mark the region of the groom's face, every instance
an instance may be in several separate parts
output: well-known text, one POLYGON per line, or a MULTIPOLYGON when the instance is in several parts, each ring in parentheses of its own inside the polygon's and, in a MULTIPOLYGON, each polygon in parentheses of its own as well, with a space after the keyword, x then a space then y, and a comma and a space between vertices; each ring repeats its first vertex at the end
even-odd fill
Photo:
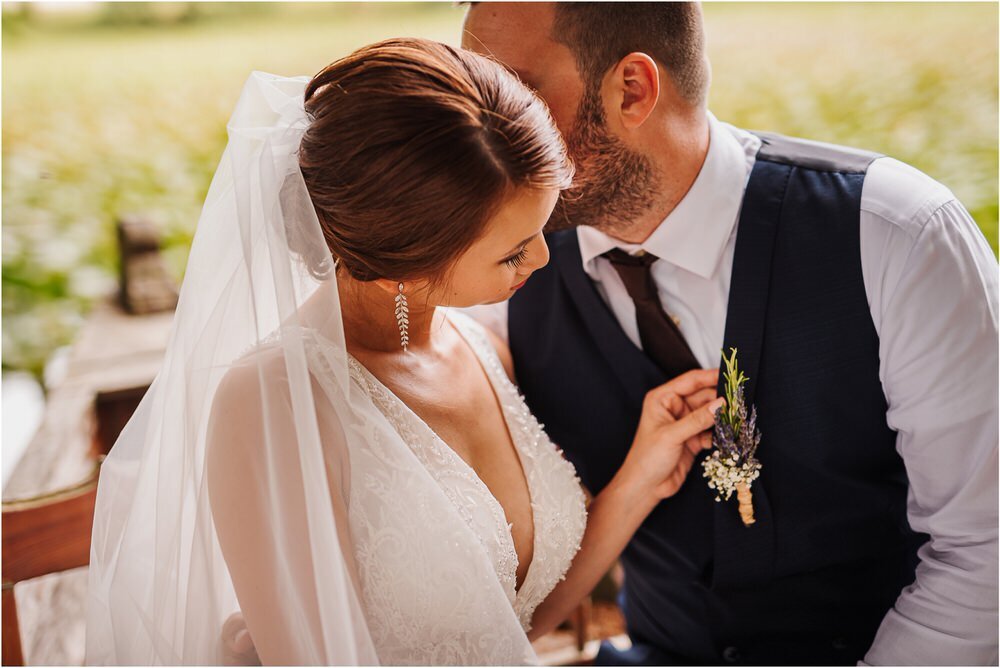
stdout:
POLYGON ((658 175, 649 157, 626 145, 608 126, 604 100, 598 85, 586 86, 570 48, 552 38, 555 9, 552 3, 484 2, 472 6, 467 14, 462 40, 464 48, 495 58, 512 70, 547 103, 576 167, 573 187, 563 194, 547 226, 548 231, 583 225, 593 226, 614 235, 627 229, 654 201, 658 175))
POLYGON ((491 55, 517 74, 521 80, 545 100, 561 133, 566 137, 573 129, 577 110, 584 91, 584 85, 572 53, 566 46, 553 40, 550 35, 554 16, 554 7, 550 3, 484 2, 470 7, 465 23, 462 38, 462 47, 485 55, 491 55))

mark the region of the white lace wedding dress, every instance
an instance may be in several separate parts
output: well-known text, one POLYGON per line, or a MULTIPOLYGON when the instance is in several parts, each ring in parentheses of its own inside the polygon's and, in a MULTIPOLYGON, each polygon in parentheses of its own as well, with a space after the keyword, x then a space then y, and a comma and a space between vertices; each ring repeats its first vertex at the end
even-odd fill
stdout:
MULTIPOLYGON (((392 439, 367 439, 376 445, 350 453, 348 516, 366 620, 380 661, 386 664, 529 664, 537 661, 525 634, 535 608, 564 576, 581 542, 586 523, 584 496, 573 467, 549 439, 506 374, 497 355, 480 325, 460 313, 448 316, 478 357, 499 399, 528 484, 534 523, 534 556, 520 590, 515 590, 518 559, 503 508, 475 472, 418 416, 352 356, 348 358, 353 391, 365 393, 408 449, 394 449, 392 439), (505 599, 509 606, 496 603, 505 599)), ((321 384, 331 382, 323 372, 325 341, 317 331, 304 338, 311 368, 321 384)))

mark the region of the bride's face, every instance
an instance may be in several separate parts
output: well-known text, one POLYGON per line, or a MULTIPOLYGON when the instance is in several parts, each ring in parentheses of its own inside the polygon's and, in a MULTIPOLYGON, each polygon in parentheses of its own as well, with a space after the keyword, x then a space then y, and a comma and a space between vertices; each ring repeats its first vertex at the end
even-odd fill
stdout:
POLYGON ((549 253, 542 232, 559 196, 559 190, 534 188, 516 188, 505 200, 487 224, 484 234, 458 258, 442 286, 431 290, 429 297, 431 302, 446 306, 462 307, 503 301, 512 297, 534 271, 546 265, 549 259, 549 253))

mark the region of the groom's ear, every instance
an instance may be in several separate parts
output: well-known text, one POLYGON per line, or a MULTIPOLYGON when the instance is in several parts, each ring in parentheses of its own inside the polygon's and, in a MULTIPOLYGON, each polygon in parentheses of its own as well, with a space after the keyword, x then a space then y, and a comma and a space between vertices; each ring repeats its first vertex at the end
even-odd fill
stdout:
POLYGON ((632 52, 621 59, 614 69, 610 80, 612 99, 619 101, 619 112, 622 125, 629 130, 638 128, 647 120, 658 102, 660 93, 659 70, 653 58, 643 52, 632 52))

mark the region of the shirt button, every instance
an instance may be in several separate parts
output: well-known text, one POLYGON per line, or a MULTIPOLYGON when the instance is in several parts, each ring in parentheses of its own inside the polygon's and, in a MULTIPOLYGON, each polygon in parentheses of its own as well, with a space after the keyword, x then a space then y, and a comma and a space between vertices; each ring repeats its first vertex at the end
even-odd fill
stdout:
POLYGON ((673 322, 675 326, 679 327, 681 321, 679 317, 671 314, 670 317, 673 322))
POLYGON ((741 655, 739 651, 736 647, 730 646, 723 649, 722 655, 723 659, 728 663, 738 663, 741 659, 741 655))

